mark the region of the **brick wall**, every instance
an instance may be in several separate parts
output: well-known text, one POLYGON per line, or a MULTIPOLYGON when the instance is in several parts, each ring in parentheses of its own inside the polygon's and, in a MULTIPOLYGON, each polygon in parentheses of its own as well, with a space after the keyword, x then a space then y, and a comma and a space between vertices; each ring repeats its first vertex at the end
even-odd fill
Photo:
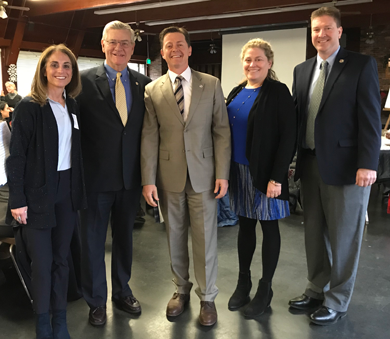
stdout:
POLYGON ((381 25, 373 27, 374 34, 373 38, 375 42, 370 45, 365 42, 367 38, 368 27, 361 28, 360 43, 360 53, 373 56, 377 60, 378 66, 379 79, 380 85, 380 89, 385 91, 389 90, 390 84, 390 69, 387 65, 387 59, 390 58, 390 25, 381 25))
POLYGON ((150 65, 148 65, 148 75, 153 81, 162 75, 162 60, 161 56, 157 56, 154 60, 152 60, 150 65))

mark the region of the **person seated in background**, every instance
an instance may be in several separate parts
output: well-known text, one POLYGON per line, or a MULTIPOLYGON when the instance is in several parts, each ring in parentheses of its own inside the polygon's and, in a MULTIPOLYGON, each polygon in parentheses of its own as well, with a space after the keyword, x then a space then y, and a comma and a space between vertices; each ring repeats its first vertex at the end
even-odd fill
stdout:
POLYGON ((11 125, 10 115, 11 111, 11 110, 7 103, 4 101, 0 101, 0 106, 1 120, 6 121, 8 125, 9 129, 11 125))
POLYGON ((11 113, 18 103, 22 100, 22 96, 19 95, 16 90, 16 86, 12 81, 11 83, 10 81, 5 83, 5 86, 7 91, 7 95, 4 95, 4 91, 1 92, 1 100, 6 102, 11 109, 11 113))

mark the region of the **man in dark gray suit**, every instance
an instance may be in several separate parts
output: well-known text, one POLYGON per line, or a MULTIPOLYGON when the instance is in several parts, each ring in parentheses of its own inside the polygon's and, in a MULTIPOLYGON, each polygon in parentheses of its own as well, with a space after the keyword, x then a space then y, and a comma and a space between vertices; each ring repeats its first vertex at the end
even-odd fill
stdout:
POLYGON ((375 182, 379 156, 381 132, 379 87, 376 61, 371 57, 348 51, 340 47, 339 42, 342 32, 339 10, 333 7, 323 7, 313 12, 311 18, 312 42, 319 55, 297 66, 294 71, 293 94, 299 118, 298 154, 296 174, 296 179, 301 178, 303 197, 306 251, 309 282, 303 295, 289 301, 290 307, 301 310, 316 310, 310 316, 311 322, 320 325, 330 325, 345 316, 352 294, 355 281, 365 220, 371 185, 375 182))
POLYGON ((141 195, 140 142, 145 107, 144 102, 144 89, 150 79, 139 73, 129 69, 127 65, 134 51, 134 33, 128 24, 113 20, 104 27, 101 45, 106 57, 104 64, 81 73, 82 92, 78 99, 80 114, 81 145, 83 153, 88 206, 81 214, 82 256, 82 284, 84 297, 90 307, 89 322, 94 326, 105 325, 106 318, 107 287, 105 265, 105 243, 109 218, 112 230, 112 262, 111 266, 112 300, 121 309, 130 313, 141 313, 141 307, 128 284, 131 276, 132 256, 132 236, 133 226, 141 195))

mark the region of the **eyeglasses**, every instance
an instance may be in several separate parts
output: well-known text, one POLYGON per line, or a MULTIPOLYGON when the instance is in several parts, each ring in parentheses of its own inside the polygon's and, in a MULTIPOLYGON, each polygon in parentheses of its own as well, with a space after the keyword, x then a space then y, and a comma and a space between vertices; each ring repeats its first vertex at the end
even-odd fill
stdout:
POLYGON ((116 47, 118 43, 119 43, 122 48, 128 48, 130 45, 131 44, 130 41, 126 40, 119 41, 115 40, 105 40, 111 48, 112 47, 116 47))

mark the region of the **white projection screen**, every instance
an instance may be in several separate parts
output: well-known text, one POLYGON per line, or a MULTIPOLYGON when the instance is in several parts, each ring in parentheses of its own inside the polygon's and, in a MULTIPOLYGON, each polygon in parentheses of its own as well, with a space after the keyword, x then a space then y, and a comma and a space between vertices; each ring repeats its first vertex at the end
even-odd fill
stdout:
POLYGON ((271 43, 274 54, 274 69, 280 81, 286 84, 291 92, 293 77, 293 70, 296 65, 306 60, 306 36, 307 28, 295 28, 289 29, 231 34, 226 34, 222 36, 222 68, 221 81, 224 94, 226 98, 234 86, 237 86, 244 78, 242 64, 239 57, 242 46, 251 39, 256 38, 261 38, 271 43))

